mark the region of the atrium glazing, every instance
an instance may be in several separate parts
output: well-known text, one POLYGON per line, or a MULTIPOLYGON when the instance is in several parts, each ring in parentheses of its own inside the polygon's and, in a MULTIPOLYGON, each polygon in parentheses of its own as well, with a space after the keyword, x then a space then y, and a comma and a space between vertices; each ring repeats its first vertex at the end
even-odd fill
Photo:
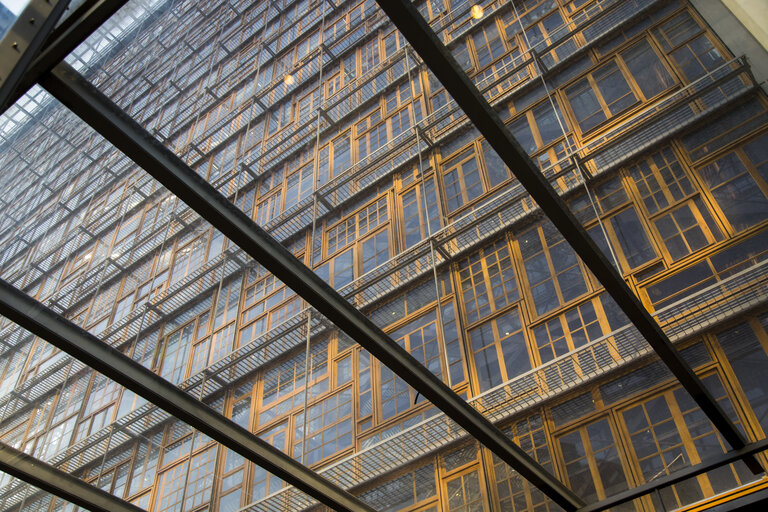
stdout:
MULTIPOLYGON (((583 261, 531 197, 524 180, 488 142, 484 125, 470 121, 424 61, 374 0, 233 1, 144 0, 128 2, 7 110, 0 121, 0 202, 0 278, 377 510, 558 510, 558 506, 462 422, 362 347, 363 339, 340 332, 344 318, 292 290, 249 248, 231 234, 211 204, 178 199, 192 197, 159 176, 162 170, 194 171, 492 423, 580 501, 593 505, 625 491, 698 466, 733 449, 681 384, 674 366, 598 280, 593 261, 583 261), (96 120, 111 100, 139 125, 96 120), (173 151, 177 162, 129 131, 173 151)), ((754 454, 764 449, 768 419, 768 289, 768 100, 744 56, 728 49, 688 0, 431 0, 413 3, 521 146, 674 345, 754 454)), ((5 317, 0 324, 0 441, 143 509, 157 511, 305 510, 318 502, 255 464, 211 432, 203 433, 101 373, 5 317)), ((612 507, 621 510, 698 509, 766 491, 768 478, 751 470, 746 452, 715 468, 612 507)), ((76 510, 72 504, 7 475, 0 482, 0 509, 9 511, 76 510)))

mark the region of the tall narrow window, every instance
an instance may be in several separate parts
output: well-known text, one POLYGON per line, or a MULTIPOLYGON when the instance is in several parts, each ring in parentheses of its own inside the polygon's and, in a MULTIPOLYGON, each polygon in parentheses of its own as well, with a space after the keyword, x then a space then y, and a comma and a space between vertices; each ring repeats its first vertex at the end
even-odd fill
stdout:
POLYGON ((195 323, 192 322, 169 336, 166 341, 158 364, 160 368, 159 372, 162 377, 174 384, 180 384, 184 379, 188 352, 193 340, 195 323))
POLYGON ((552 13, 541 21, 534 24, 525 30, 525 38, 530 47, 542 56, 542 60, 545 66, 550 67, 570 55, 577 49, 573 35, 560 43, 550 51, 543 53, 548 47, 568 34, 569 30, 569 25, 565 23, 562 16, 556 8, 552 13))
POLYGON ((477 158, 475 154, 474 148, 469 148, 457 156, 443 163, 444 174, 443 175, 448 210, 453 211, 472 201, 478 197, 483 193, 483 185, 477 158))
MULTIPOLYGON (((279 490, 284 482, 262 468, 254 465, 253 467, 251 495, 253 500, 256 501, 279 490)), ((257 435, 259 438, 281 451, 287 452, 289 432, 288 422, 285 422, 257 435)))
MULTIPOLYGON (((521 476, 504 462, 493 454, 493 465, 499 510, 518 512, 533 510, 539 512, 554 512, 561 509, 552 502, 537 488, 531 485, 529 481, 521 476)), ((540 414, 534 414, 502 430, 505 434, 546 470, 552 473, 552 462, 542 418, 540 414)))
POLYGON ((503 239, 459 261, 459 274, 467 322, 471 324, 514 302, 519 299, 519 293, 510 251, 506 240, 503 239))
POLYGON ((623 112, 636 103, 637 99, 627 80, 615 62, 610 62, 564 90, 582 132, 590 131, 607 119, 623 112))
POLYGON ((710 190, 713 197, 734 230, 740 231, 768 218, 768 185, 765 181, 767 155, 763 149, 768 142, 768 135, 764 135, 744 148, 726 155, 699 170, 699 174, 710 190))
POLYGON ((476 55, 478 69, 484 68, 492 62, 503 55, 505 48, 503 43, 499 35, 497 27, 494 21, 492 21, 477 30, 472 34, 472 39, 476 55))
POLYGON ((646 99, 650 99, 671 87, 675 82, 647 40, 643 40, 620 54, 641 92, 646 99))
POLYGON ((334 140, 332 146, 333 151, 332 156, 332 176, 337 176, 341 174, 350 167, 351 159, 351 148, 349 136, 349 132, 347 134, 334 140))
POLYGON ((314 185, 313 180, 314 178, 312 165, 307 165, 302 168, 287 176, 285 190, 285 202, 284 211, 287 211, 307 197, 312 193, 314 185))
MULTIPOLYGON (((558 442, 563 458, 571 489, 580 497, 589 503, 604 499, 628 488, 627 473, 619 456, 619 452, 609 420, 605 418, 593 422, 559 438, 558 442)), ((617 510, 626 511, 635 510, 634 504, 630 503, 617 507, 617 510)))
POLYGON ((426 239, 429 234, 437 232, 441 226, 439 206, 435 188, 434 177, 425 178, 425 191, 420 183, 403 193, 400 197, 403 219, 403 233, 406 249, 426 239))
POLYGON ((217 448, 213 446, 198 454, 192 456, 189 465, 186 487, 184 493, 184 510, 193 510, 210 501, 211 491, 214 478, 213 477, 216 459, 217 448))
POLYGON ((524 232, 517 240, 524 261, 524 265, 536 314, 541 315, 586 293, 587 283, 579 260, 573 250, 551 224, 547 223, 524 232))
POLYGON ((307 420, 307 437, 306 447, 303 439, 305 418, 303 411, 295 416, 295 423, 293 457, 309 466, 338 452, 348 448, 353 445, 353 428, 352 407, 353 397, 352 388, 348 388, 309 407, 307 420))
POLYGON ((188 463, 186 461, 167 470, 160 474, 158 484, 158 495, 156 499, 156 509, 159 512, 169 512, 179 510, 183 497, 184 486, 187 473, 187 467, 188 463))
POLYGON ((479 388, 481 392, 490 389, 531 369, 532 365, 518 309, 514 309, 498 317, 469 331, 469 336, 479 388))
MULTIPOLYGON (((438 339, 436 312, 432 311, 394 331, 389 335, 433 373, 443 379, 445 370, 442 363, 441 349, 438 339)), ((402 379, 383 364, 379 364, 381 403, 381 418, 385 420, 406 411, 416 404, 424 401, 423 396, 417 396, 415 391, 406 384, 402 379)))
POLYGON ((614 215, 609 218, 610 229, 613 233, 617 241, 627 268, 633 269, 643 264, 656 258, 657 254, 655 249, 651 243, 645 228, 639 218, 634 206, 630 206, 614 215))
POLYGON ((444 509, 451 512, 477 512, 487 510, 483 491, 481 485, 480 477, 476 469, 464 474, 448 479, 446 483, 447 507, 444 509))
POLYGON ((363 275, 389 260, 390 255, 389 246, 389 234, 388 229, 384 229, 362 241, 361 250, 362 271, 363 275))

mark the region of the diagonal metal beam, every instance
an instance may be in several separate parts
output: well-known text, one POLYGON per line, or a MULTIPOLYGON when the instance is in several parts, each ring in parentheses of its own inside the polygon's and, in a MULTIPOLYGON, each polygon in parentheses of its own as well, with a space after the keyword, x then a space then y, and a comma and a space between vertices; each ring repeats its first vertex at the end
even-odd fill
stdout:
POLYGON ((83 507, 93 512, 143 512, 143 509, 116 497, 111 494, 85 482, 46 463, 15 449, 4 443, 0 443, 0 471, 4 472, 76 505, 83 507))
POLYGON ((0 314, 10 319, 24 328, 178 418, 215 440, 335 510, 355 512, 369 512, 374 510, 360 500, 241 427, 151 371, 100 340, 75 324, 0 279, 0 314))
POLYGON ((39 54, 18 81, 14 89, 9 91, 7 101, 0 106, 0 115, 28 91, 38 80, 41 76, 61 61, 125 4, 128 0, 87 0, 73 12, 57 27, 49 35, 50 40, 46 42, 39 54))
POLYGON ((63 62, 39 81, 49 92, 231 240, 319 311, 489 449, 564 509, 571 511, 584 504, 579 498, 507 437, 496 427, 394 341, 324 281, 189 167, 71 67, 63 62))
POLYGON ((605 499, 582 508, 579 512, 602 512, 656 491, 689 479, 699 475, 735 462, 747 456, 752 456, 768 449, 768 439, 764 439, 747 445, 743 448, 716 455, 699 463, 674 472, 639 486, 618 493, 605 499))
MULTIPOLYGON (((689 393, 733 449, 742 449, 745 445, 744 438, 674 347, 669 339, 600 250, 541 172, 513 137, 503 122, 409 0, 376 0, 380 6, 488 142, 575 251, 661 359, 689 393)), ((752 455, 744 460, 756 475, 764 470, 752 455)))
POLYGON ((10 99, 13 93, 26 73, 28 68, 53 30, 56 24, 68 5, 68 0, 31 0, 12 25, 0 42, 0 112, 4 112, 11 103, 10 99))

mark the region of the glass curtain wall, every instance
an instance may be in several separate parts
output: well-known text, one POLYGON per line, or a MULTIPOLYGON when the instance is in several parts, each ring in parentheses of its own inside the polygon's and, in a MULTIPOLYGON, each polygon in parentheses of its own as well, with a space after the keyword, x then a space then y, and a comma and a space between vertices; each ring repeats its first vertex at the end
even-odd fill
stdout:
MULTIPOLYGON (((372 0, 216 2, 158 0, 132 2, 67 59, 70 64, 489 419, 586 502, 598 501, 730 449, 571 249, 372 0)), ((2 117, 1 146, 0 276, 283 451, 353 491, 377 510, 557 510, 537 489, 446 420, 435 407, 197 215, 42 90, 34 88, 2 117)), ((727 49, 687 0, 488 0, 481 2, 430 0, 415 5, 672 340, 739 429, 752 441, 765 438, 768 425, 768 386, 760 376, 768 367, 768 262, 768 100, 739 54, 727 49)), ((312 503, 305 495, 9 322, 0 319, 0 439, 150 511, 299 510, 312 503)), ((620 507, 624 510, 672 510, 725 493, 767 486, 738 462, 685 481, 620 507)), ((74 509, 7 477, 0 484, 0 508, 11 511, 74 509)))

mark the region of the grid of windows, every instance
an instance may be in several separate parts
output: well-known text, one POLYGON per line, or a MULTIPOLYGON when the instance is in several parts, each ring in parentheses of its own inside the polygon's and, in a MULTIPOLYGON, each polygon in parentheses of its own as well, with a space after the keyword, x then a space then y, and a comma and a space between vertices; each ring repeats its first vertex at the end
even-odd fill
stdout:
MULTIPOLYGON (((341 291, 426 367, 467 399, 523 382, 531 405, 504 427, 514 441, 588 501, 601 499, 727 448, 697 408, 668 378, 614 393, 641 362, 603 379, 602 369, 622 366, 624 351, 612 332, 626 323, 574 252, 531 201, 487 142, 459 119, 440 83, 411 57, 406 66, 404 39, 377 16, 373 1, 348 0, 325 14, 323 2, 255 2, 251 5, 203 5, 181 17, 158 16, 136 33, 142 52, 119 48, 103 65, 112 78, 90 77, 100 88, 333 286, 341 291), (576 398, 557 386, 576 378, 585 383, 576 398), (563 413, 578 398, 583 415, 563 413), (179 50, 144 56, 155 45, 179 50)), ((726 81, 708 75, 732 57, 686 0, 672 0, 645 11, 637 0, 625 2, 638 12, 600 39, 590 23, 613 16, 606 3, 594 0, 528 0, 483 3, 483 19, 471 21, 464 1, 432 0, 415 3, 442 34, 457 59, 498 110, 512 133, 556 188, 650 310, 657 311, 761 265, 767 252, 768 160, 764 94, 757 91, 720 117, 708 110, 750 79, 736 69, 726 81), (602 151, 628 134, 657 128, 657 106, 703 76, 710 88, 684 106, 705 119, 679 133, 664 133, 647 148, 623 146, 607 165, 602 151), (587 196, 567 155, 592 142, 584 169, 591 173, 587 196), (543 70, 551 97, 546 98, 537 74, 543 70)), ((332 328, 313 338, 306 358, 306 304, 274 276, 248 261, 220 234, 189 214, 185 207, 93 134, 70 129, 75 121, 60 107, 52 108, 24 133, 41 142, 27 149, 6 140, 0 158, 10 177, 34 164, 47 181, 23 191, 9 181, 0 230, 2 276, 178 386, 193 377, 230 382, 229 355, 247 349, 253 366, 233 384, 223 384, 211 405, 283 452, 318 469, 398 434, 436 413, 432 407, 391 370, 332 328), (50 137, 67 132, 66 147, 50 137)), ((98 462, 78 453, 79 477, 150 510, 232 511, 281 490, 283 481, 176 423, 137 419, 131 426, 143 435, 98 462)), ((365 500, 392 510, 555 510, 554 504, 495 457, 475 445, 431 456, 360 488, 365 500)), ((77 369, 33 407, 24 404, 0 421, 0 439, 48 461, 146 404, 142 400, 89 369, 77 369)), ((695 369, 746 435, 760 439, 768 428, 761 364, 768 364, 765 314, 760 313, 713 333, 697 332, 693 347, 704 347, 709 359, 695 369)), ((41 340, 19 338, 19 349, 0 349, 0 394, 21 390, 60 371, 66 356, 41 340)), ((669 487, 661 496, 665 507, 677 507, 753 481, 739 464, 669 487)), ((644 510, 661 505, 648 496, 621 509, 644 510)), ((0 319, 1 337, 16 342, 9 322, 0 319)))

